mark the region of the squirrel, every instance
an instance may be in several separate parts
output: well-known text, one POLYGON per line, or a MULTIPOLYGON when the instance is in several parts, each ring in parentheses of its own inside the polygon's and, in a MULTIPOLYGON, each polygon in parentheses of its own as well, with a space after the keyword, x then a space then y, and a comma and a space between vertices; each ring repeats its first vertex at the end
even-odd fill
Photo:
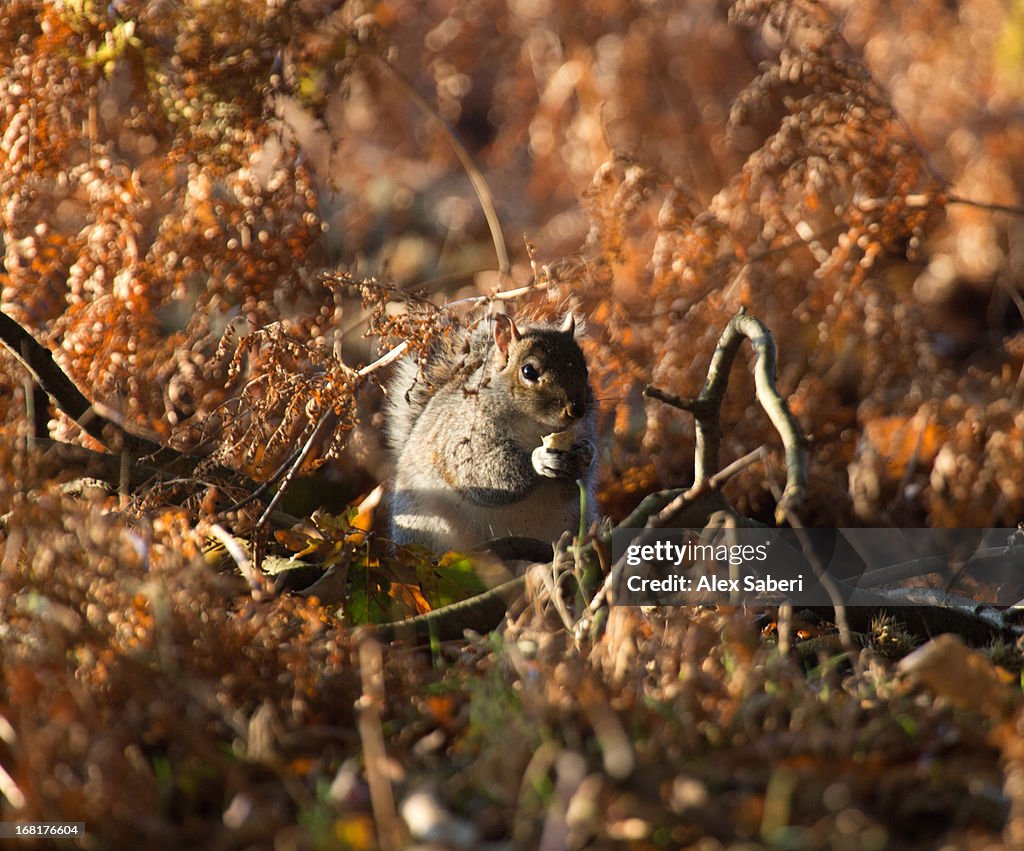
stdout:
POLYGON ((395 544, 419 544, 435 552, 470 549, 493 539, 511 536, 531 538, 550 543, 579 526, 581 498, 577 480, 584 484, 587 524, 596 518, 596 445, 595 402, 584 355, 575 337, 576 321, 571 311, 559 327, 540 323, 518 326, 510 317, 499 314, 472 330, 464 329, 435 338, 419 368, 411 357, 400 361, 388 386, 385 429, 395 468, 392 491, 391 536, 395 544))

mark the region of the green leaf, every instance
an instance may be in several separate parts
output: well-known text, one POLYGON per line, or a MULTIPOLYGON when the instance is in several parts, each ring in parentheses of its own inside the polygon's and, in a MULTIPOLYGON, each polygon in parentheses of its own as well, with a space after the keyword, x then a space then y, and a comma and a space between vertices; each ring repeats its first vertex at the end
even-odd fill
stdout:
POLYGON ((433 608, 439 608, 482 593, 488 590, 487 585, 481 580, 472 557, 464 553, 450 552, 445 554, 437 565, 423 562, 416 565, 416 577, 424 596, 433 608))

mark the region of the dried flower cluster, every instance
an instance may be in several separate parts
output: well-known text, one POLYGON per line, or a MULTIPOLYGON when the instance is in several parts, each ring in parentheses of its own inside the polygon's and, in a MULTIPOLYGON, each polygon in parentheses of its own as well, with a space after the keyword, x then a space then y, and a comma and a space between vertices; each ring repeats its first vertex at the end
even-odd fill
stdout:
POLYGON ((238 3, 223 11, 205 3, 119 4, 116 11, 99 3, 53 4, 17 1, 7 5, 0 23, 0 38, 8 48, 0 97, 5 132, 0 170, 4 241, 3 307, 60 353, 63 367, 98 400, 119 410, 125 420, 163 433, 197 414, 208 415, 224 397, 224 382, 212 359, 222 328, 236 317, 256 328, 280 317, 282 304, 326 301, 321 288, 300 273, 322 234, 311 178, 267 122, 270 71, 295 22, 260 3, 238 3))

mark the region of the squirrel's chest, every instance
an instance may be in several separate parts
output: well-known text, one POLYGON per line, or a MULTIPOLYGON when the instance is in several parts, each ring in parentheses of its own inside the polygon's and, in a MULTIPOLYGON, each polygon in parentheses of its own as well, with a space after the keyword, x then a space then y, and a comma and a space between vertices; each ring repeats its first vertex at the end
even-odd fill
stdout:
POLYGON ((480 515, 484 540, 504 536, 520 536, 549 541, 557 540, 566 529, 574 529, 578 523, 579 491, 575 481, 541 479, 526 496, 508 505, 495 507, 484 507, 480 515))
POLYGON ((393 519, 397 539, 418 542, 438 551, 476 546, 492 539, 510 536, 526 537, 549 541, 557 540, 566 529, 574 529, 578 523, 579 497, 575 482, 538 479, 526 494, 507 501, 505 492, 499 488, 454 488, 432 473, 406 475, 396 493, 393 519))

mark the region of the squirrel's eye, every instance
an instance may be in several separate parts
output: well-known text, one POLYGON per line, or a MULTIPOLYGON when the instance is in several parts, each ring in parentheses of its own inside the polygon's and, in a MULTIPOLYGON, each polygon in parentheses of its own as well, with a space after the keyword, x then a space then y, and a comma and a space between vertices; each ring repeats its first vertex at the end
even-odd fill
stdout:
POLYGON ((526 363, 521 368, 521 376, 527 381, 531 383, 535 383, 539 380, 540 374, 536 366, 531 363, 526 363))

